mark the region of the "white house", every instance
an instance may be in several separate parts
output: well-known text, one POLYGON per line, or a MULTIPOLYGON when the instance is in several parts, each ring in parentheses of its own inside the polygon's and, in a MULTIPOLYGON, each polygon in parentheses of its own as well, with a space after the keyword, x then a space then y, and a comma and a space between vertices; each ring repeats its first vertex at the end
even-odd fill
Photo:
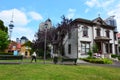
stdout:
POLYGON ((98 51, 101 51, 101 54, 105 55, 108 54, 118 54, 118 39, 116 37, 117 32, 114 31, 115 28, 116 30, 116 26, 113 26, 109 25, 103 20, 99 17, 95 19, 91 21, 92 20, 89 20, 78 18, 71 22, 71 26, 74 27, 65 37, 63 43, 65 50, 64 48, 65 52, 64 50, 65 54, 65 56, 72 58, 78 58, 87 57, 88 55, 88 51, 93 48, 92 47, 95 43, 98 47, 98 51))

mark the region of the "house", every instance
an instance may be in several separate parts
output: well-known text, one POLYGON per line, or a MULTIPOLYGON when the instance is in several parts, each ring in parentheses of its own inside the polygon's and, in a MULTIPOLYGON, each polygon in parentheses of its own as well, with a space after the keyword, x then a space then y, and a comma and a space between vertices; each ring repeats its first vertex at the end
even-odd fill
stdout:
POLYGON ((21 45, 21 47, 20 54, 24 56, 25 57, 30 57, 30 52, 31 48, 27 46, 23 45, 21 45))
POLYGON ((7 52, 13 52, 17 50, 19 53, 21 49, 21 44, 14 41, 11 41, 8 47, 7 52))
POLYGON ((21 44, 21 48, 20 49, 19 54, 24 56, 25 57, 30 57, 30 52, 31 48, 27 46, 23 45, 30 40, 27 39, 27 37, 23 36, 22 36, 19 41, 19 38, 16 38, 16 42, 20 44, 21 44))
POLYGON ((71 22, 71 27, 73 27, 70 31, 65 37, 63 42, 64 48, 65 52, 64 50, 65 55, 63 55, 71 58, 81 58, 86 57, 88 56, 88 52, 91 48, 92 50, 92 48, 95 43, 98 47, 98 51, 99 51, 102 53, 100 54, 105 56, 109 54, 116 54, 120 53, 118 51, 118 39, 116 37, 117 32, 115 31, 116 27, 117 26, 111 25, 109 25, 100 17, 97 18, 93 20, 90 20, 79 18, 76 19, 71 22))

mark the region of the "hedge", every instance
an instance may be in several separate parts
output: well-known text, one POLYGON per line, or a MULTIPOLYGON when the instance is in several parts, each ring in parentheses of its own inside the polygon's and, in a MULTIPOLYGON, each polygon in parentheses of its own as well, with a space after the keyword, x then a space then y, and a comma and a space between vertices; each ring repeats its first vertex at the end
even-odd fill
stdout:
POLYGON ((93 63, 106 64, 112 64, 114 62, 112 60, 105 58, 104 59, 100 58, 83 58, 82 60, 92 63, 93 63))
POLYGON ((13 53, 10 53, 0 52, 0 55, 13 55, 13 53))

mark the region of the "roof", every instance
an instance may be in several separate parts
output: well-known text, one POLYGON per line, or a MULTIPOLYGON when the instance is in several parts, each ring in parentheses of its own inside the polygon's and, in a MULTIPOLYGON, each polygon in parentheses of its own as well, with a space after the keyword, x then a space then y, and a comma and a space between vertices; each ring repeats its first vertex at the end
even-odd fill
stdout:
POLYGON ((9 44, 9 49, 8 47, 9 51, 16 50, 20 50, 21 46, 21 44, 13 41, 9 44), (15 47, 14 48, 14 46, 15 46, 15 47))
POLYGON ((85 24, 94 25, 98 25, 105 28, 115 29, 115 27, 113 26, 108 25, 101 17, 98 17, 92 20, 85 19, 81 18, 78 18, 72 21, 71 24, 81 23, 85 24))
POLYGON ((72 24, 81 22, 79 23, 89 23, 89 24, 93 22, 91 21, 86 19, 80 18, 78 18, 74 20, 70 23, 72 24))

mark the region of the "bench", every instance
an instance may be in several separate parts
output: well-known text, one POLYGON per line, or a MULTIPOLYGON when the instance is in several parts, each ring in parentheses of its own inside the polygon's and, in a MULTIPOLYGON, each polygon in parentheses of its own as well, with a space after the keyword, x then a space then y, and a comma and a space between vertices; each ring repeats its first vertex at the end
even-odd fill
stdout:
POLYGON ((72 62, 70 61, 74 62, 75 66, 77 63, 77 58, 62 58, 62 62, 61 60, 62 64, 64 62, 72 62))
MULTIPOLYGON (((0 60, 21 60, 22 61, 23 60, 23 56, 21 55, 17 56, 13 55, 0 55, 0 60)), ((1 63, 6 63, 4 62, 3 62, 1 63)), ((13 63, 15 63, 14 61, 13 63)), ((8 63, 8 62, 7 61, 7 63, 8 63)))

